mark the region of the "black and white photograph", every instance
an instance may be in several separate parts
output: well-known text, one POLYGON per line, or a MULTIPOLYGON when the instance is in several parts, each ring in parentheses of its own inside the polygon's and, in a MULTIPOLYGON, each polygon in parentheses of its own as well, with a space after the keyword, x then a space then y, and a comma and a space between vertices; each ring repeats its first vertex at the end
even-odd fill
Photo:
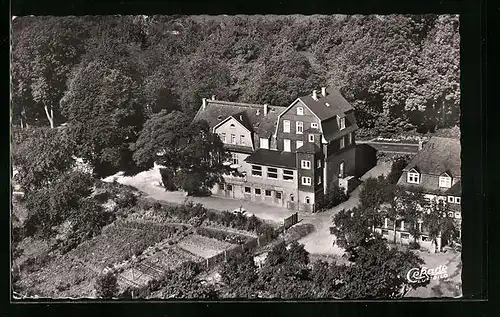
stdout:
POLYGON ((11 296, 17 300, 45 299, 149 300, 370 300, 462 298, 462 291, 460 21, 459 14, 405 14, 221 15, 158 15, 12 16, 11 27, 11 296))

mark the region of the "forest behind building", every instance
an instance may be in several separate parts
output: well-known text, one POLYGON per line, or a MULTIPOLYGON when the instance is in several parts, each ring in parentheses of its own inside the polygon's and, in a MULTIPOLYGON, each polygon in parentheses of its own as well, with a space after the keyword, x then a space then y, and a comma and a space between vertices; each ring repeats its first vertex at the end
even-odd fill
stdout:
POLYGON ((106 103, 117 109, 142 108, 136 112, 138 129, 149 114, 165 110, 180 110, 192 118, 203 98, 215 95, 217 99, 244 102, 286 106, 298 97, 322 86, 337 87, 356 109, 359 123, 365 134, 388 134, 415 129, 421 132, 457 125, 460 116, 459 16, 420 15, 358 16, 335 15, 331 16, 267 16, 93 16, 71 17, 19 17, 13 20, 12 73, 13 125, 57 125, 90 113, 75 114, 77 108, 82 112, 93 104, 106 103))

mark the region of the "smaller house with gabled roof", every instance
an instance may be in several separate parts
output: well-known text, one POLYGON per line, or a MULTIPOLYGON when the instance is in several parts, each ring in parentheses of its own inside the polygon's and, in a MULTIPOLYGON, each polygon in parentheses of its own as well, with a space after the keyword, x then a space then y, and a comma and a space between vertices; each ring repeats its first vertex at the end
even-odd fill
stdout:
MULTIPOLYGON (((423 193, 427 199, 438 199, 444 201, 447 209, 449 217, 454 218, 460 229, 461 221, 461 151, 460 140, 456 139, 441 137, 431 137, 429 141, 423 146, 422 150, 415 155, 404 169, 402 174, 397 184, 407 188, 409 190, 417 190, 423 193)), ((396 234, 397 240, 403 243, 409 243, 412 239, 405 225, 404 221, 397 222, 397 233, 392 232, 393 224, 389 219, 386 219, 382 228, 379 228, 382 234, 390 239, 396 234)), ((430 247, 431 243, 425 233, 426 229, 421 226, 422 235, 419 242, 424 246, 430 247)), ((441 249, 441 240, 439 237, 437 248, 441 249)))

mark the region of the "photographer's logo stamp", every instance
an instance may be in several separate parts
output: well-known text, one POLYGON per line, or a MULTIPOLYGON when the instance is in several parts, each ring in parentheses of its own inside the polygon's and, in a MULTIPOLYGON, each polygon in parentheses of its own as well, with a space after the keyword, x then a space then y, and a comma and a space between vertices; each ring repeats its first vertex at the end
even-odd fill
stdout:
POLYGON ((420 283, 425 282, 428 280, 434 280, 446 278, 448 277, 447 270, 447 265, 441 265, 433 269, 430 269, 425 267, 417 268, 413 268, 409 270, 407 274, 407 278, 408 282, 413 283, 420 283))

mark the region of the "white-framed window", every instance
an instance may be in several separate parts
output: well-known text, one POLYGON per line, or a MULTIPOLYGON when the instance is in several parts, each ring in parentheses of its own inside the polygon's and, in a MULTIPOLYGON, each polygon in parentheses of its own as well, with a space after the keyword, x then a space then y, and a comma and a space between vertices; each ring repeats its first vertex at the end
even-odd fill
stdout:
POLYGON ((245 145, 245 136, 244 135, 240 135, 240 143, 241 145, 245 145))
POLYGON ((444 175, 439 177, 439 187, 448 188, 452 187, 451 186, 451 181, 452 183, 451 177, 448 176, 448 175, 444 175))
POLYGON ((340 143, 340 149, 343 149, 345 146, 345 137, 343 136, 339 139, 340 143))
POLYGON ((232 157, 232 164, 239 164, 239 162, 238 157, 236 153, 231 153, 232 157))
POLYGON ((318 175, 317 178, 317 185, 321 185, 322 181, 322 179, 321 175, 318 175))
POLYGON ((269 140, 266 138, 260 138, 260 148, 265 149, 269 149, 269 140))
POLYGON ((388 226, 388 220, 386 217, 384 220, 384 228, 387 228, 388 226))
POLYGON ((267 197, 271 197, 272 195, 272 191, 270 190, 265 190, 265 196, 267 197))
POLYGON ((302 134, 303 132, 303 122, 301 121, 297 121, 296 124, 296 134, 302 134))
POLYGON ((451 203, 455 203, 455 197, 453 196, 448 196, 448 202, 451 203))
POLYGON ((252 165, 252 176, 261 177, 262 177, 262 166, 256 165, 252 165))
POLYGON ((283 169, 283 180, 286 181, 293 181, 294 177, 293 176, 293 171, 291 170, 287 170, 283 169))
POLYGON ((278 177, 278 173, 277 168, 273 168, 269 167, 267 169, 267 178, 273 179, 277 179, 278 177))
POLYGON ((309 134, 308 137, 309 142, 314 142, 315 140, 314 135, 313 134, 309 134))
POLYGON ((303 115, 304 114, 303 109, 304 111, 303 107, 297 107, 297 115, 303 115))
POLYGON ((461 202, 461 197, 455 197, 455 202, 456 204, 460 204, 461 202))
POLYGON ((459 218, 457 219, 461 218, 461 213, 459 212, 455 212, 455 218, 459 218))
POLYGON ((321 159, 318 159, 317 162, 317 168, 321 168, 321 159))
POLYGON ((418 184, 420 183, 420 174, 414 171, 409 171, 407 175, 407 183, 418 184))
POLYGON ((311 123, 311 128, 318 129, 318 123, 311 123))
POLYGON ((339 120, 339 130, 341 130, 345 129, 345 117, 340 117, 339 120))
POLYGON ((232 144, 236 144, 236 138, 235 134, 231 134, 231 142, 232 144))
POLYGON ((310 169, 311 167, 311 162, 308 160, 301 160, 301 168, 304 169, 310 169))
POLYGON ((293 202, 294 200, 294 195, 292 194, 290 194, 290 201, 293 202))
POLYGON ((284 139, 283 142, 284 149, 282 150, 285 152, 291 152, 291 141, 288 139, 284 139))
POLYGON ((226 137, 226 133, 222 133, 221 135, 221 139, 223 143, 226 143, 227 142, 226 137))
POLYGON ((310 204, 310 197, 308 196, 305 197, 305 202, 306 204, 310 204))
POLYGON ((311 177, 307 177, 303 176, 302 179, 302 185, 305 185, 310 186, 311 184, 311 177))
POLYGON ((303 146, 303 142, 304 141, 298 140, 296 142, 296 149, 297 149, 303 146))
POLYGON ((284 120, 283 123, 283 132, 288 133, 290 133, 290 124, 291 126, 290 120, 284 120))
POLYGON ((352 132, 348 134, 348 145, 352 144, 352 132))

